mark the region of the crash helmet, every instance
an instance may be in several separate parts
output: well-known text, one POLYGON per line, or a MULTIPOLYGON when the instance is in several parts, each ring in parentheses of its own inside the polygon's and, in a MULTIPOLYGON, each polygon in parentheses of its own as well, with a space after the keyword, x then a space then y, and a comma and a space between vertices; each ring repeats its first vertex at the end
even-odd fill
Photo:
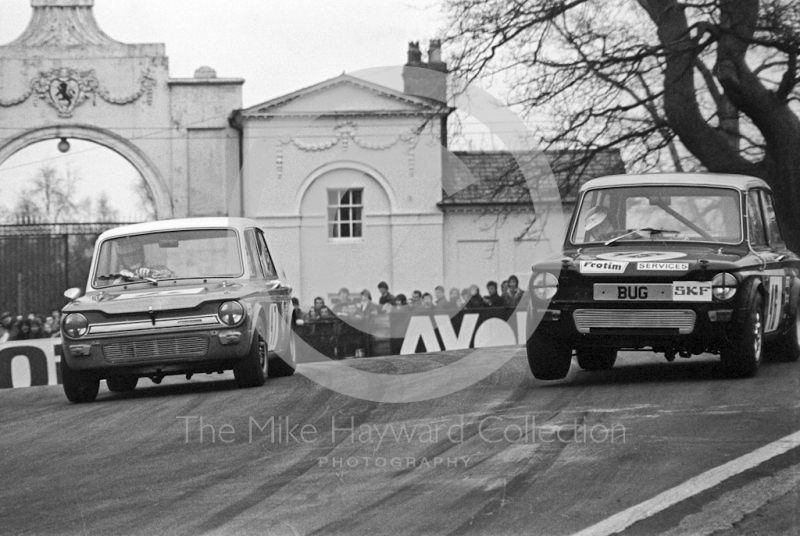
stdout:
POLYGON ((589 231, 595 228, 607 219, 608 214, 608 210, 604 207, 600 206, 596 206, 588 211, 585 222, 585 230, 589 231))

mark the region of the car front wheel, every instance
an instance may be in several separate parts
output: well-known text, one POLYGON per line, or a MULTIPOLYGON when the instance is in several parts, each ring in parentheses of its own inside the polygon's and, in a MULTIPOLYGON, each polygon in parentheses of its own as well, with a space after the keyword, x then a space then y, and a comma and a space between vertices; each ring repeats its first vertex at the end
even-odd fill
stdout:
POLYGON ((233 369, 236 382, 238 387, 242 388, 263 386, 265 382, 267 374, 267 361, 268 349, 266 343, 257 331, 253 337, 250 349, 248 353, 233 369))
POLYGON ((568 373, 571 363, 571 348, 555 339, 538 334, 534 332, 527 341, 527 355, 530 368, 535 378, 541 380, 554 380, 563 379, 568 373))
POLYGON ((755 376, 762 361, 763 345, 763 313, 761 296, 755 288, 751 286, 748 293, 747 307, 736 337, 731 343, 721 351, 721 361, 726 373, 733 377, 743 378, 755 376))
POLYGON ((77 403, 91 402, 95 400, 99 391, 99 378, 89 373, 74 370, 68 364, 66 358, 62 355, 61 362, 61 373, 62 387, 67 398, 70 402, 77 403))

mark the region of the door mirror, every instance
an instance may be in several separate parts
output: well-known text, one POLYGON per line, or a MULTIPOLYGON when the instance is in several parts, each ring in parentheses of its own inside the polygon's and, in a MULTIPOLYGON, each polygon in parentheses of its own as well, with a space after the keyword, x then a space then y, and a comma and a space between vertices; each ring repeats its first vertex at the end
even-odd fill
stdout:
POLYGON ((79 288, 75 287, 69 289, 64 292, 64 297, 71 301, 77 300, 79 298, 83 295, 83 290, 79 288))

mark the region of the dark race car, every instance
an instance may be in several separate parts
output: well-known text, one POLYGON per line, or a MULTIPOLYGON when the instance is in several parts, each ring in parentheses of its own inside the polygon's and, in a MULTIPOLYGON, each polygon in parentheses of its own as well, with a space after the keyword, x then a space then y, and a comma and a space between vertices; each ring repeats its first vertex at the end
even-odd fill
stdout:
POLYGON ((765 354, 778 360, 795 361, 800 357, 800 317, 797 309, 800 292, 800 259, 785 246, 775 214, 772 192, 763 180, 742 176, 707 174, 654 174, 604 177, 587 182, 580 190, 579 201, 570 222, 562 253, 534 265, 529 290, 527 355, 532 373, 537 379, 552 380, 566 377, 574 350, 578 365, 585 370, 612 369, 619 350, 650 350, 665 354, 667 360, 706 353, 720 354, 723 367, 733 377, 755 376, 765 354))
POLYGON ((291 288, 278 275, 263 232, 254 221, 240 218, 196 218, 131 225, 107 231, 98 238, 85 294, 79 289, 69 289, 64 295, 72 301, 63 308, 61 374, 65 394, 71 402, 88 402, 96 399, 100 380, 104 378, 110 391, 133 391, 140 377, 148 377, 158 384, 165 375, 219 372, 232 369, 239 387, 263 386, 267 376, 287 376, 294 373, 296 360, 292 326, 291 288))

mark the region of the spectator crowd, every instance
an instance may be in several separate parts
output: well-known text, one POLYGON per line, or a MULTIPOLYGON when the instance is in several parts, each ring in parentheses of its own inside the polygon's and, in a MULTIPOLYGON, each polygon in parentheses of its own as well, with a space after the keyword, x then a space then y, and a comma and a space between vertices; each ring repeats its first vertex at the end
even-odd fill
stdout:
POLYGON ((378 285, 379 296, 376 304, 370 291, 364 288, 356 299, 352 298, 349 289, 341 288, 331 308, 326 304, 324 298, 319 296, 314 299, 314 305, 301 317, 311 321, 346 317, 357 322, 370 316, 392 312, 409 311, 457 311, 463 309, 477 309, 487 307, 500 307, 515 308, 523 298, 524 292, 519 285, 519 279, 513 274, 499 286, 495 281, 488 281, 486 285, 487 294, 482 296, 479 287, 474 284, 465 289, 451 288, 446 296, 444 286, 437 286, 432 294, 415 289, 409 297, 402 293, 395 295, 391 294, 387 282, 381 281, 378 285))
POLYGON ((24 316, 20 314, 15 315, 8 311, 4 312, 0 316, 0 343, 14 341, 47 338, 60 336, 60 322, 61 314, 59 309, 53 309, 50 314, 45 316, 31 312, 24 316))

